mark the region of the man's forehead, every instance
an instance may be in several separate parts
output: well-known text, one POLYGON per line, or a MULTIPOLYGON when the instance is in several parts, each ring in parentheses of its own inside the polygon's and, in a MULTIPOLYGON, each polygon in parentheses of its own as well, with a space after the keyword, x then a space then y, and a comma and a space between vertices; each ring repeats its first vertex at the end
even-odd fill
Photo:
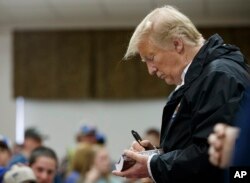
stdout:
POLYGON ((55 172, 57 168, 56 167, 56 162, 55 165, 50 164, 49 166, 44 164, 39 163, 35 163, 35 164, 31 166, 34 170, 35 169, 45 171, 50 171, 55 172))
POLYGON ((39 158, 38 156, 34 164, 47 164, 47 163, 51 164, 55 164, 56 166, 56 160, 54 158, 47 156, 40 156, 39 158))
POLYGON ((156 47, 153 43, 144 41, 143 41, 139 43, 138 46, 138 51, 140 55, 144 53, 153 52, 156 48, 156 47))

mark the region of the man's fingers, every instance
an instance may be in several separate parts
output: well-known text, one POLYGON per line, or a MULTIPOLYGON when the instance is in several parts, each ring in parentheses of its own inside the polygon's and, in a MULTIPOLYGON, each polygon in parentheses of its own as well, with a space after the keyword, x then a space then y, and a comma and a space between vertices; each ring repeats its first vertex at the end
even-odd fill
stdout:
POLYGON ((208 154, 211 156, 216 157, 214 158, 219 159, 220 157, 220 152, 215 149, 216 148, 210 147, 208 151, 208 154))
POLYGON ((214 166, 219 166, 219 162, 218 159, 214 158, 216 157, 211 156, 210 155, 209 160, 214 166))
POLYGON ((219 137, 215 134, 211 134, 208 139, 208 144, 209 142, 210 146, 212 146, 217 150, 221 150, 223 146, 224 139, 222 138, 217 138, 219 137))
POLYGON ((226 128, 228 125, 221 123, 217 123, 219 124, 216 124, 214 128, 214 132, 215 132, 217 136, 221 138, 222 137, 225 135, 226 128))
POLYGON ((208 143, 212 145, 214 144, 217 139, 216 135, 213 133, 209 135, 208 139, 208 143))
POLYGON ((131 149, 132 147, 133 151, 137 151, 137 152, 145 150, 144 149, 137 141, 133 141, 132 146, 131 144, 131 149))
POLYGON ((143 146, 148 148, 149 149, 154 149, 155 148, 151 143, 149 140, 145 140, 141 141, 141 143, 143 146))
POLYGON ((136 161, 138 160, 138 156, 137 158, 138 154, 138 153, 128 150, 125 150, 124 153, 126 156, 136 161))
POLYGON ((139 154, 136 152, 131 151, 129 150, 125 150, 124 153, 127 157, 132 159, 136 161, 136 162, 143 163, 144 161, 148 161, 144 159, 146 158, 147 160, 147 157, 143 155, 139 154))
POLYGON ((213 148, 214 147, 210 147, 208 151, 210 163, 211 162, 213 165, 218 166, 220 162, 220 153, 213 148))
POLYGON ((112 173, 113 174, 117 176, 124 177, 124 173, 116 170, 113 170, 112 173))

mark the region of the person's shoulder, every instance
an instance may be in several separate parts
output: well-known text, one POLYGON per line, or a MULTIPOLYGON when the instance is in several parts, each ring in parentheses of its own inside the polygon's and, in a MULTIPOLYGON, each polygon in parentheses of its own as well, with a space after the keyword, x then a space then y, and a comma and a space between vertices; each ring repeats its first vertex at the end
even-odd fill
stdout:
POLYGON ((108 180, 105 178, 101 178, 95 183, 108 183, 106 182, 113 183, 120 183, 124 181, 125 180, 121 178, 113 175, 112 174, 108 176, 108 180))
POLYGON ((114 176, 115 175, 110 175, 110 183, 120 183, 120 182, 124 180, 120 177, 114 176))
POLYGON ((10 166, 15 164, 20 163, 26 164, 28 161, 28 159, 21 153, 14 155, 10 161, 9 165, 10 163, 10 166))
POLYGON ((228 60, 226 59, 217 59, 213 61, 205 66, 203 72, 200 74, 208 78, 217 77, 219 76, 220 78, 223 77, 227 78, 231 80, 231 79, 235 80, 239 80, 239 79, 244 81, 246 76, 249 75, 247 68, 242 63, 228 60))
POLYGON ((2 182, 5 174, 9 169, 5 167, 0 166, 0 182, 2 182))
POLYGON ((227 71, 224 69, 226 68, 230 70, 236 65, 234 62, 226 60, 227 59, 218 58, 220 59, 217 59, 213 61, 208 64, 206 64, 208 65, 204 68, 207 69, 211 72, 223 72, 227 71))
POLYGON ((27 160, 27 158, 21 153, 14 155, 13 158, 15 160, 27 160))
POLYGON ((75 171, 71 171, 73 172, 70 172, 68 176, 67 175, 65 183, 69 182, 73 182, 79 180, 80 176, 81 175, 77 172, 75 171))

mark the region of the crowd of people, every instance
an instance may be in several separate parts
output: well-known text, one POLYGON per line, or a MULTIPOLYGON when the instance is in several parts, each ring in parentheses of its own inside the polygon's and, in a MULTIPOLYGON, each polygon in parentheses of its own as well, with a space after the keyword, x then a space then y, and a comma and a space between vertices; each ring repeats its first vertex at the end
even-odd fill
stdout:
POLYGON ((25 130, 24 143, 13 146, 11 144, 7 137, 2 136, 0 140, 1 148, 0 155, 1 163, 0 161, 1 173, 1 182, 8 183, 34 182, 43 183, 50 183, 57 179, 56 178, 58 162, 57 156, 53 149, 44 146, 42 141, 46 138, 44 137, 37 128, 29 128, 25 130))
MULTIPOLYGON (((142 180, 125 179, 115 176, 111 173, 116 162, 113 162, 106 147, 106 143, 107 137, 94 126, 87 124, 83 124, 76 134, 75 139, 76 144, 73 148, 69 150, 63 159, 59 160, 57 156, 56 151, 51 148, 44 145, 44 142, 48 137, 42 133, 39 129, 31 127, 26 129, 25 131, 23 144, 11 144, 10 140, 6 136, 0 135, 0 183, 136 183, 134 182, 143 183, 147 183, 152 182, 146 179, 142 180)), ((159 139, 160 133, 157 129, 149 128, 142 137, 151 141, 157 146, 159 146, 159 139)))
POLYGON ((23 145, 18 145, 12 146, 9 139, 5 136, 1 135, 0 138, 0 183, 27 183, 31 182, 42 183, 98 183, 119 183, 124 181, 122 179, 111 174, 112 166, 112 162, 109 154, 106 148, 106 137, 98 131, 96 127, 89 125, 83 125, 80 129, 75 138, 76 142, 76 147, 71 149, 60 162, 56 153, 51 147, 44 146, 44 141, 47 137, 40 132, 37 128, 28 128, 25 130, 24 141, 23 145))

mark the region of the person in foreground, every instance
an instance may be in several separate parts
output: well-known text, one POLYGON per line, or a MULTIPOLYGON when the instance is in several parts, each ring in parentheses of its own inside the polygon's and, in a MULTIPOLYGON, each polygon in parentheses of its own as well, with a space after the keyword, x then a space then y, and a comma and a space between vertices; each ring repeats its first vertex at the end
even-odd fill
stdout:
POLYGON ((208 139, 209 145, 210 143, 209 152, 209 159, 212 164, 221 168, 225 168, 229 167, 233 153, 235 145, 236 139, 238 138, 239 132, 239 128, 235 127, 223 123, 219 123, 215 125, 213 133, 209 135, 208 139))
POLYGON ((245 96, 242 105, 236 119, 236 126, 232 126, 222 123, 222 122, 215 125, 213 133, 209 135, 208 141, 210 145, 209 150, 209 159, 212 164, 221 168, 227 168, 230 166, 239 166, 244 167, 242 166, 249 167, 250 165, 250 157, 249 159, 250 150, 249 143, 248 143, 250 136, 249 130, 250 126, 250 115, 249 111, 250 107, 250 87, 244 95, 245 96))
POLYGON ((4 176, 4 183, 36 183, 36 177, 34 173, 31 168, 25 165, 21 164, 15 164, 8 170, 4 176))
MULTIPOLYGON (((142 58, 142 62, 146 64, 149 74, 155 75, 170 85, 176 85, 176 89, 170 95, 163 111, 161 130, 160 146, 163 150, 163 154, 155 154, 148 156, 138 154, 137 152, 144 150, 138 143, 134 142, 129 150, 125 150, 124 154, 137 162, 130 168, 121 172, 114 170, 113 174, 124 177, 131 178, 137 178, 150 177, 154 182, 161 183, 191 183, 222 182, 223 171, 209 163, 208 152, 209 146, 207 140, 208 136, 212 131, 215 124, 219 121, 223 121, 227 124, 232 124, 236 113, 238 109, 243 96, 244 91, 249 82, 249 72, 243 56, 237 47, 224 43, 223 39, 217 34, 213 35, 209 39, 205 40, 190 20, 183 14, 171 6, 165 6, 156 9, 146 16, 137 27, 132 36, 125 56, 125 60, 137 54, 142 58)), ((142 141, 142 145, 149 147, 154 147, 147 141, 142 141)))
POLYGON ((57 169, 58 160, 55 152, 51 148, 43 146, 42 146, 33 150, 30 157, 29 161, 29 165, 32 169, 37 179, 37 183, 53 183, 56 175, 57 169))

